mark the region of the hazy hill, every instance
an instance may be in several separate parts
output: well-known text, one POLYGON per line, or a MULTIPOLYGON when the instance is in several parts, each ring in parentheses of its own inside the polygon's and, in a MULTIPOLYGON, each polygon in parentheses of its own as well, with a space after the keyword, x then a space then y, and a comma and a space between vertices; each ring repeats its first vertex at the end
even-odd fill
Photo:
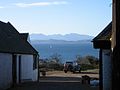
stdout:
POLYGON ((73 41, 86 40, 91 40, 95 37, 87 35, 82 35, 74 33, 70 33, 70 34, 63 35, 59 34, 48 35, 40 34, 31 34, 30 37, 32 41, 35 40, 58 40, 69 41, 73 41))
POLYGON ((76 41, 72 41, 58 40, 51 39, 49 40, 31 40, 31 43, 34 44, 83 44, 81 43, 85 44, 86 42, 86 44, 91 43, 91 40, 82 40, 76 41))

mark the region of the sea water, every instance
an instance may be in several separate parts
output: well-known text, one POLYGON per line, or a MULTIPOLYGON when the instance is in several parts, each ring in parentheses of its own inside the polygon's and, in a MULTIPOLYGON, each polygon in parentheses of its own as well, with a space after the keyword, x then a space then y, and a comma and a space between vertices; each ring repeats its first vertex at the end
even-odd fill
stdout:
POLYGON ((91 42, 89 43, 81 43, 75 44, 77 43, 73 44, 75 43, 69 44, 64 44, 66 43, 62 44, 63 43, 59 44, 49 44, 51 43, 45 44, 33 44, 33 48, 34 46, 39 53, 41 59, 48 59, 52 56, 56 54, 59 55, 60 55, 62 62, 68 61, 72 61, 76 60, 76 56, 78 55, 83 57, 88 55, 97 57, 98 59, 98 50, 93 48, 93 46, 91 42))

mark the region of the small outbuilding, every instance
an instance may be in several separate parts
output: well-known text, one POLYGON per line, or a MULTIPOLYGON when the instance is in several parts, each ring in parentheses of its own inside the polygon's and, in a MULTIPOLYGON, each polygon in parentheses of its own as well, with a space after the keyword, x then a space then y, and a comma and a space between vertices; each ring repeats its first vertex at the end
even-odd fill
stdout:
POLYGON ((96 49, 100 49, 99 53, 99 57, 100 65, 99 63, 100 69, 100 90, 111 90, 112 76, 112 61, 111 56, 112 58, 111 42, 112 28, 112 22, 111 22, 106 26, 108 27, 106 27, 101 31, 103 32, 101 32, 94 38, 92 42, 93 42, 93 47, 96 49))
POLYGON ((28 81, 37 81, 38 79, 38 53, 36 49, 30 44, 29 34, 28 33, 24 33, 20 34, 13 26, 9 21, 8 23, 2 22, 0 20, 0 88, 5 88, 5 89, 10 87, 16 84, 17 84, 28 81))

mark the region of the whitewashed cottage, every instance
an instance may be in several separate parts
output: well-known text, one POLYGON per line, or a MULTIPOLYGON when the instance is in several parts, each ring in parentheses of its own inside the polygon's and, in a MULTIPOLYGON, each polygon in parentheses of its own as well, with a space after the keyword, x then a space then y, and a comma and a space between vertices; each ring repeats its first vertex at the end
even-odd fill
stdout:
POLYGON ((11 23, 5 23, 0 21, 0 88, 8 88, 16 84, 17 84, 28 81, 38 81, 38 52, 34 49, 30 43, 30 41, 29 37, 27 33, 23 33, 21 34, 13 27, 11 23))
POLYGON ((112 58, 111 60, 112 56, 111 43, 112 28, 112 22, 110 22, 107 27, 105 27, 103 31, 96 36, 93 40, 93 42, 94 48, 99 49, 100 49, 99 53, 99 57, 100 65, 99 64, 100 68, 100 90, 111 90, 112 80, 112 58))

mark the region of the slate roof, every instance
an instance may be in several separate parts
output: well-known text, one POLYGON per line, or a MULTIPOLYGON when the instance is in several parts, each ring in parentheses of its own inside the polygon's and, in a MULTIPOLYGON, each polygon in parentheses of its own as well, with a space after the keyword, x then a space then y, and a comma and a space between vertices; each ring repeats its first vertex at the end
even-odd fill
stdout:
POLYGON ((102 30, 103 31, 99 33, 93 40, 93 41, 106 40, 110 40, 112 33, 112 22, 111 22, 106 26, 108 27, 106 27, 102 30))
POLYGON ((20 33, 21 38, 25 40, 27 40, 29 35, 29 33, 20 33))
POLYGON ((0 21, 0 52, 7 53, 23 54, 38 54, 38 52, 32 47, 30 43, 24 40, 24 37, 21 37, 20 33, 13 27, 11 23, 7 22, 9 23, 5 23, 0 21))
POLYGON ((112 33, 112 22, 111 22, 107 25, 108 26, 104 28, 102 32, 101 32, 94 38, 92 42, 93 42, 93 47, 97 49, 99 48, 104 49, 111 49, 111 40, 110 40, 112 33))

